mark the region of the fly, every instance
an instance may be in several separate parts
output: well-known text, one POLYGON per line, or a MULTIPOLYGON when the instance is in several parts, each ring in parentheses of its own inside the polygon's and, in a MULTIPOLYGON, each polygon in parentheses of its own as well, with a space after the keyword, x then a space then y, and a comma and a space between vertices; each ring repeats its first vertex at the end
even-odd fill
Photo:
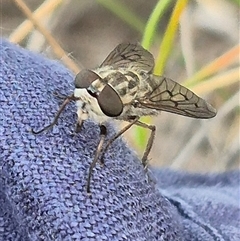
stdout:
POLYGON ((75 89, 73 94, 66 98, 56 115, 52 123, 39 131, 32 130, 33 134, 38 134, 54 126, 66 105, 72 100, 76 101, 78 118, 77 125, 77 130, 79 130, 83 122, 89 118, 94 120, 100 125, 100 138, 95 155, 89 169, 87 184, 87 193, 90 193, 90 186, 93 169, 102 153, 101 161, 103 164, 103 156, 106 151, 113 142, 133 125, 141 126, 151 131, 142 159, 143 166, 147 167, 147 157, 152 147, 155 135, 155 126, 144 123, 139 120, 142 116, 158 115, 161 111, 165 111, 189 117, 204 119, 212 118, 216 115, 216 111, 211 105, 201 98, 185 87, 170 79, 162 76, 157 76, 152 73, 154 66, 154 59, 152 54, 136 43, 122 43, 117 46, 107 57, 99 67, 93 70, 85 69, 78 73, 75 78, 75 89), (107 130, 105 123, 112 119, 130 122, 104 145, 105 138, 107 134, 107 130))

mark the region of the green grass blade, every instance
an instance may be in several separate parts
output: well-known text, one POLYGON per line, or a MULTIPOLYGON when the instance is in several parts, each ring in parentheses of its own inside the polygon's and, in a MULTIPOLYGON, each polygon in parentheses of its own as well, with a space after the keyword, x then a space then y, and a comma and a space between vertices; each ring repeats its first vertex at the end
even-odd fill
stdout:
POLYGON ((157 31, 156 32, 157 25, 159 22, 162 16, 166 11, 172 0, 159 0, 153 11, 150 16, 146 25, 143 36, 142 41, 142 45, 145 49, 149 50, 154 38, 157 31))
POLYGON ((174 49, 173 44, 173 43, 178 26, 180 17, 188 2, 188 0, 178 0, 175 5, 174 9, 167 27, 167 29, 163 37, 162 43, 161 43, 158 56, 156 62, 154 73, 158 75, 162 75, 168 58, 171 50, 174 49))

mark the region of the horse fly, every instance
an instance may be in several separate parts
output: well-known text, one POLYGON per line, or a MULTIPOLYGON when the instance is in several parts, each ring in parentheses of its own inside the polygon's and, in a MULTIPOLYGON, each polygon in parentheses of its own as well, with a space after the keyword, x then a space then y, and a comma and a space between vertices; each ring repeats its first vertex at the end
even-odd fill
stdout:
POLYGON ((122 43, 117 46, 107 57, 99 67, 93 70, 85 69, 76 75, 75 82, 75 89, 74 93, 66 98, 56 115, 52 123, 39 131, 32 130, 33 134, 38 134, 52 127, 56 124, 61 113, 67 104, 72 100, 76 101, 78 118, 77 127, 79 128, 86 119, 90 118, 99 123, 100 129, 100 138, 95 155, 89 169, 87 184, 87 193, 90 194, 90 184, 93 169, 102 153, 101 161, 103 162, 103 156, 106 151, 113 141, 119 137, 133 125, 139 126, 149 129, 151 133, 142 158, 142 163, 145 168, 147 165, 147 158, 153 144, 155 133, 155 126, 144 123, 139 120, 142 116, 156 115, 161 111, 165 111, 189 117, 205 119, 211 118, 216 115, 216 111, 211 105, 201 98, 185 87, 170 79, 162 76, 157 76, 152 73, 154 66, 154 59, 152 54, 136 43, 122 43), (120 120, 129 122, 127 126, 121 130, 107 142, 103 148, 104 141, 107 131, 105 124, 109 119, 120 120))

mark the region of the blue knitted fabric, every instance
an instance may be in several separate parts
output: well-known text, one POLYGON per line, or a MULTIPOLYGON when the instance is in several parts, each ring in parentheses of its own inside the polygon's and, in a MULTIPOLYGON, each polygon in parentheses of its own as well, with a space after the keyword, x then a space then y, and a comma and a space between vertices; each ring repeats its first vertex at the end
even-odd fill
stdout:
MULTIPOLYGON (((73 135, 77 118, 75 104, 71 103, 62 114, 56 126, 52 129, 39 135, 32 135, 31 128, 38 130, 52 121, 62 101, 54 92, 70 95, 74 88, 73 84, 74 78, 73 74, 58 62, 49 60, 40 55, 25 50, 1 39, 0 50, 0 101, 1 105, 0 122, 0 240, 8 241, 73 240, 127 240, 131 241, 178 240, 240 240, 239 227, 239 172, 234 172, 216 175, 193 175, 166 170, 154 170, 151 174, 147 175, 138 159, 120 138, 114 142, 105 155, 105 166, 96 165, 93 174, 91 185, 92 197, 88 196, 86 192, 86 180, 89 166, 93 158, 99 138, 99 126, 90 120, 85 122, 80 133, 73 135)), ((114 129, 109 123, 108 128, 108 138, 114 134, 114 129)))

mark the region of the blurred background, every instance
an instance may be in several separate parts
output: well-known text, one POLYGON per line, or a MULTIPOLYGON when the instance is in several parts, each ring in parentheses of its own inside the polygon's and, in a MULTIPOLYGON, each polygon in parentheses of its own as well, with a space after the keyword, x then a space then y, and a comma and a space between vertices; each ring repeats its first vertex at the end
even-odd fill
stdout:
MULTIPOLYGON (((154 145, 149 157, 151 166, 168 167, 196 172, 216 172, 239 168, 240 141, 239 130, 239 105, 240 95, 239 91, 240 71, 240 45, 239 41, 240 35, 240 4, 238 0, 197 0, 193 1, 153 0, 91 0, 85 1, 77 0, 2 0, 1 5, 1 36, 32 51, 41 53, 50 58, 61 61, 76 74, 82 68, 93 68, 99 65, 105 58, 119 43, 127 41, 132 42, 138 41, 153 54, 156 60, 155 74, 166 76, 180 83, 190 89, 213 105, 218 111, 217 117, 209 120, 193 119, 163 112, 158 117, 150 118, 144 118, 143 121, 156 125, 157 129, 154 145), (36 24, 34 29, 32 23, 36 24)), ((136 150, 137 155, 141 157, 147 140, 150 133, 140 128, 133 128, 124 135, 126 142, 136 150)))

